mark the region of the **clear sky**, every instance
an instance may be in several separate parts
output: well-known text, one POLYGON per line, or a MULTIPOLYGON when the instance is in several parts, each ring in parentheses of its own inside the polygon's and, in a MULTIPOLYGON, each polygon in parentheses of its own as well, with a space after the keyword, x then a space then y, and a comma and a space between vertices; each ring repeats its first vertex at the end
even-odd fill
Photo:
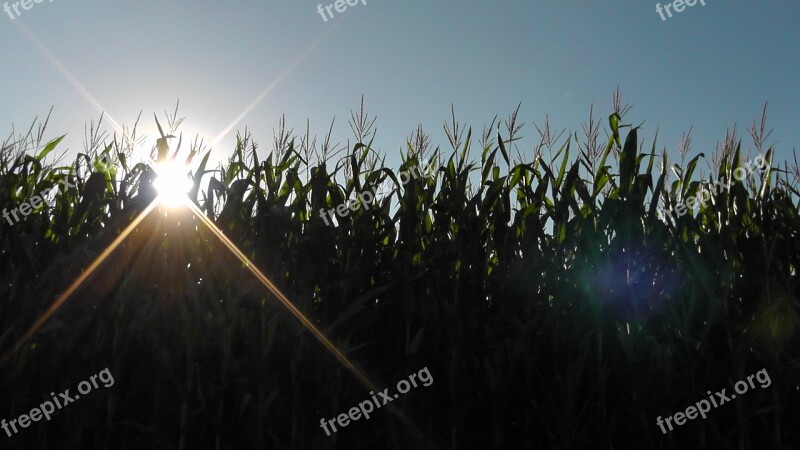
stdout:
POLYGON ((447 145, 441 126, 454 104, 457 117, 478 131, 496 115, 504 118, 521 102, 521 119, 527 123, 521 149, 529 155, 536 136, 530 121, 541 123, 548 114, 554 127, 579 130, 592 103, 604 120, 611 110, 611 93, 619 85, 625 102, 634 106, 628 118, 638 123, 646 119, 643 135, 651 140, 657 126, 660 130, 659 144, 674 151, 682 133, 694 125, 694 152, 711 153, 733 123, 743 132, 766 101, 780 160, 788 157, 799 142, 800 4, 795 0, 707 0, 662 21, 654 1, 571 0, 441 1, 436 2, 367 0, 325 21, 317 11, 318 0, 241 0, 237 2, 172 0, 147 1, 43 0, 12 20, 13 12, 0 12, 0 87, 0 133, 7 136, 13 123, 22 128, 54 106, 48 137, 69 133, 66 142, 72 154, 82 149, 84 124, 100 115, 98 110, 76 86, 77 82, 118 123, 131 125, 139 111, 143 111, 144 131, 154 132, 152 114, 171 110, 179 98, 187 132, 198 131, 209 141, 220 139, 213 151, 224 157, 230 153, 235 132, 247 126, 265 149, 271 143, 272 131, 282 113, 291 127, 302 129, 309 118, 312 132, 322 136, 335 116, 334 140, 343 141, 352 136, 346 121, 364 94, 367 112, 378 116, 376 148, 390 153, 392 162, 411 131, 420 123, 431 133, 433 144, 447 145), (46 55, 48 51, 76 81, 72 82, 46 55), (240 116, 230 134, 220 134, 240 116), (46 49, 37 48, 25 30, 46 49))

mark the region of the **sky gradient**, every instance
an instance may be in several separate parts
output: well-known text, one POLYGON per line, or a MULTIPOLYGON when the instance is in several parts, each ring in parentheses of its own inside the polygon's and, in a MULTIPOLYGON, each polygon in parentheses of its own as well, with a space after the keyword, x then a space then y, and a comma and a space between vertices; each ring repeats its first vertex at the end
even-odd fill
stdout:
POLYGON ((0 130, 5 138, 14 124, 20 130, 55 106, 47 138, 66 133, 70 156, 83 149, 84 124, 99 117, 99 111, 46 53, 50 52, 106 113, 120 124, 132 125, 139 112, 143 112, 142 132, 154 133, 153 113, 171 111, 179 98, 185 133, 199 132, 208 142, 220 139, 213 149, 217 158, 230 155, 236 130, 249 129, 266 152, 279 117, 285 113, 289 126, 301 131, 309 119, 312 133, 323 136, 335 116, 334 141, 353 139, 346 122, 364 94, 366 111, 378 117, 376 147, 395 163, 407 136, 420 124, 431 134, 433 144, 447 148, 442 126, 453 104, 458 119, 479 131, 497 114, 503 119, 521 102, 521 120, 527 122, 519 149, 528 156, 536 141, 531 122, 542 123, 547 114, 554 128, 579 131, 592 103, 603 121, 611 111, 611 94, 619 85, 625 102, 634 106, 627 118, 636 124, 646 120, 641 135, 649 145, 658 127, 660 148, 667 147, 673 158, 682 133, 694 126, 692 155, 703 151, 709 156, 728 128, 736 124, 742 135, 768 101, 769 124, 780 161, 789 157, 799 141, 800 97, 798 88, 800 43, 800 4, 791 0, 737 1, 706 0, 662 22, 654 2, 574 1, 435 2, 366 0, 325 22, 317 12, 318 2, 277 0, 236 2, 45 0, 13 20, 5 13, 0 16, 0 40, 2 47, 0 130))

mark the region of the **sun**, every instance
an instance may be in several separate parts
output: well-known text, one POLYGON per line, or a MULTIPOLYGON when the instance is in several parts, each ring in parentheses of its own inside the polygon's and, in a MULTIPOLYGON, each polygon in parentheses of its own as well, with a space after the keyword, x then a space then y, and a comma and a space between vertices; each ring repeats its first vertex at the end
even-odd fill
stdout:
POLYGON ((178 207, 187 204, 188 200, 188 194, 193 185, 192 180, 189 175, 190 170, 188 166, 178 161, 173 160, 159 163, 153 163, 152 166, 157 175, 154 184, 158 194, 157 198, 160 204, 169 207, 178 207))
POLYGON ((168 118, 169 126, 166 133, 156 117, 154 131, 151 133, 145 128, 146 135, 137 142, 137 147, 145 163, 151 168, 155 175, 152 182, 157 194, 156 200, 158 204, 166 207, 175 208, 189 205, 191 201, 188 194, 193 189, 195 180, 191 174, 192 162, 196 156, 203 158, 206 163, 213 161, 211 148, 205 143, 205 134, 190 126, 185 126, 179 134, 174 126, 174 121, 168 118), (181 152, 182 146, 189 146, 188 158, 185 152, 181 152))

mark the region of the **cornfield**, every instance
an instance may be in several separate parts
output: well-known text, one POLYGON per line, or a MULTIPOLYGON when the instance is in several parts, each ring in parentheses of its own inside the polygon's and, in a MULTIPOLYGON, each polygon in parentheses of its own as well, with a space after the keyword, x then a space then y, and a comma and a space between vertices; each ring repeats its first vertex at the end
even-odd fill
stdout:
MULTIPOLYGON (((748 153, 734 129, 713 154, 689 157, 690 137, 686 135, 676 164, 655 143, 645 145, 642 128, 624 123, 631 112, 617 104, 605 125, 591 115, 581 133, 555 133, 548 124, 535 127, 539 139, 525 157, 517 111, 475 133, 453 117, 444 126, 449 148, 433 147, 424 129, 416 129, 406 142, 399 167, 390 169, 374 146, 374 122, 362 110, 350 117, 355 143, 342 148, 287 129, 282 120, 266 156, 248 132, 240 133, 230 160, 213 169, 201 143, 194 141, 187 156, 156 149, 159 157, 191 160, 194 185, 189 198, 376 386, 386 387, 426 365, 435 381, 429 388, 414 389, 385 408, 328 436, 320 429, 320 418, 334 418, 371 394, 248 270, 189 209, 156 207, 41 327, 14 352, 15 342, 156 197, 151 166, 134 160, 135 134, 107 137, 91 126, 85 150, 70 164, 55 156, 62 138, 43 143, 46 120, 20 135, 11 135, 0 151, 0 200, 10 210, 45 189, 72 184, 16 223, 0 222, 0 352, 12 351, 0 367, 1 418, 11 420, 107 366, 117 381, 10 437, 0 432, 2 448, 127 449, 404 449, 408 448, 497 449, 800 449, 800 354, 797 269, 800 264, 797 168, 776 163, 763 118, 749 130, 753 146, 748 153), (772 381, 664 435, 655 418, 668 416, 765 367, 772 381), (319 215, 389 180, 397 189, 327 226, 319 215), (722 179, 730 186, 681 216, 663 214, 722 179), (770 164, 767 170, 739 181, 732 173, 758 154, 770 164), (435 162, 434 175, 399 183, 397 173, 435 162)), ((173 134, 180 123, 173 115, 168 126, 173 134)))

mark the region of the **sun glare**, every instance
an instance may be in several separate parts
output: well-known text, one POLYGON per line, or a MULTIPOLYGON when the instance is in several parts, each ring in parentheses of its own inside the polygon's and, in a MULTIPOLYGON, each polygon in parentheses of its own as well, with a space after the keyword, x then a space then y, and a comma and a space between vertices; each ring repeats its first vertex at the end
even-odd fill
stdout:
POLYGON ((154 184, 158 193, 158 201, 163 205, 170 207, 177 207, 185 204, 188 200, 188 194, 192 187, 192 181, 189 177, 189 167, 177 161, 170 161, 153 165, 157 177, 156 178, 154 184))

